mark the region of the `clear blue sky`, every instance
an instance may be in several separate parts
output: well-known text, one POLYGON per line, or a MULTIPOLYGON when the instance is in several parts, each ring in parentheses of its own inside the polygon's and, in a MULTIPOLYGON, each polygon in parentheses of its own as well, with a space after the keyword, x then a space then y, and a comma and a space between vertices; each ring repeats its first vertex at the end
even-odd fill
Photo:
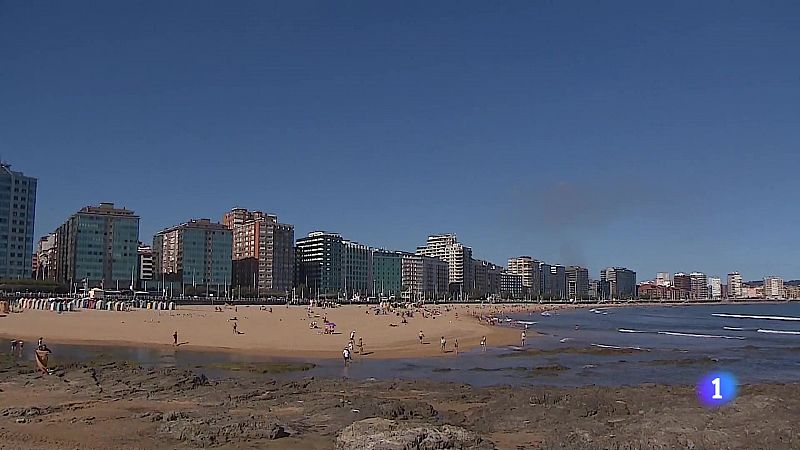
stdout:
POLYGON ((39 178, 36 236, 47 234, 81 206, 110 200, 141 214, 141 239, 147 242, 158 229, 197 217, 219 218, 233 205, 266 210, 295 225, 297 237, 315 229, 333 230, 362 243, 412 251, 430 233, 454 232, 480 257, 505 265, 507 257, 526 254, 553 262, 585 264, 594 278, 603 265, 626 265, 646 279, 658 271, 700 270, 715 276, 739 269, 747 280, 773 274, 800 279, 800 212, 797 177, 800 152, 800 2, 679 1, 673 2, 482 1, 420 2, 287 1, 80 2, 0 1, 0 156, 19 170, 39 178))

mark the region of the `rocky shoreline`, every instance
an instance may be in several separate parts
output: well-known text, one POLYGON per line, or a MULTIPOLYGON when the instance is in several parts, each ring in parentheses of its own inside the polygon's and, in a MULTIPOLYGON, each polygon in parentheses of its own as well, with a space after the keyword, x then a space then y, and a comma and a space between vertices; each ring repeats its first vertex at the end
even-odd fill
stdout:
POLYGON ((667 449, 800 448, 800 431, 795 425, 800 413, 800 395, 797 384, 769 384, 741 386, 739 398, 732 404, 716 410, 699 406, 692 387, 649 385, 616 388, 600 387, 567 388, 502 386, 478 388, 463 384, 422 381, 388 381, 311 378, 289 381, 275 380, 266 367, 229 379, 208 380, 200 367, 191 370, 142 368, 131 362, 112 360, 68 363, 55 367, 51 375, 37 374, 29 362, 21 363, 0 356, 0 449, 34 448, 39 449, 283 448, 358 449, 490 449, 494 448, 591 449, 667 449))

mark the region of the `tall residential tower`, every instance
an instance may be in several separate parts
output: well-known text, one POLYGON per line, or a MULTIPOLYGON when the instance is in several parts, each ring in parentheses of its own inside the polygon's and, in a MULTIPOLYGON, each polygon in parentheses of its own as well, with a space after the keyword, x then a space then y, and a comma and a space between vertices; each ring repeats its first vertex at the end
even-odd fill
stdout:
POLYGON ((456 235, 452 234, 442 234, 440 235, 432 235, 428 237, 426 245, 417 248, 416 253, 422 256, 428 256, 440 259, 444 261, 448 264, 449 276, 449 289, 451 293, 467 293, 472 285, 472 278, 474 274, 472 267, 472 249, 458 242, 456 235))
POLYGON ((228 228, 221 224, 212 222, 208 219, 196 219, 158 232, 154 237, 152 249, 154 268, 154 276, 157 281, 162 280, 166 283, 176 283, 179 289, 189 285, 195 287, 205 285, 209 290, 213 286, 220 294, 231 282, 232 233, 228 228))
POLYGON ((139 233, 139 217, 133 211, 123 208, 116 208, 113 203, 100 203, 100 206, 88 206, 81 209, 55 231, 56 261, 51 262, 51 272, 57 282, 71 285, 75 283, 83 287, 91 287, 100 286, 106 289, 126 289, 130 287, 137 272, 139 233))
POLYGON ((279 223, 277 217, 260 211, 249 211, 244 208, 235 208, 223 216, 223 224, 232 231, 233 246, 232 251, 232 282, 234 286, 252 288, 262 295, 269 293, 286 293, 292 288, 294 276, 294 229, 293 225, 279 223))
POLYGON ((0 163, 0 278, 30 278, 32 270, 33 241, 37 179, 26 176, 20 172, 12 171, 9 164, 0 163))

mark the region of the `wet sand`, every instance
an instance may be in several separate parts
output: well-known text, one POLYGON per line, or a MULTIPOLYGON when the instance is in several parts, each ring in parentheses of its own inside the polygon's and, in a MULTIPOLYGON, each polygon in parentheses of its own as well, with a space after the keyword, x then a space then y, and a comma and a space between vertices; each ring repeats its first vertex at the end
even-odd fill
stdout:
POLYGON ((800 384, 770 384, 741 386, 738 398, 730 405, 712 410, 699 405, 692 386, 662 386, 558 388, 498 386, 478 389, 464 384, 423 381, 358 381, 335 378, 280 381, 263 374, 211 381, 203 376, 203 367, 189 371, 167 368, 146 370, 122 361, 102 360, 84 363, 58 362, 58 355, 52 355, 57 365, 51 375, 36 374, 30 361, 18 362, 0 356, 0 449, 102 449, 243 448, 390 449, 388 442, 423 436, 428 447, 417 444, 404 448, 453 448, 474 448, 607 449, 682 448, 705 449, 761 448, 800 448, 800 432, 795 425, 800 405, 800 384))
MULTIPOLYGON (((173 333, 177 331, 179 347, 184 349, 246 352, 279 357, 341 358, 342 349, 348 344, 350 331, 356 331, 355 343, 363 339, 364 353, 375 358, 398 358, 442 355, 439 342, 443 335, 447 341, 447 351, 451 353, 456 338, 461 352, 479 347, 482 336, 486 336, 488 347, 519 345, 521 330, 490 324, 480 318, 494 315, 501 318, 508 314, 551 310, 564 307, 535 305, 454 305, 432 306, 413 310, 413 317, 404 318, 399 315, 403 310, 392 311, 387 314, 374 315, 374 307, 349 305, 336 308, 316 308, 310 313, 302 306, 272 306, 272 312, 254 306, 224 307, 220 313, 211 306, 191 306, 172 311, 136 310, 126 312, 87 310, 59 314, 53 311, 27 310, 0 318, 0 339, 23 339, 30 344, 41 336, 48 342, 103 345, 173 346, 173 333), (323 333, 325 319, 336 324, 335 334, 323 333), (423 345, 417 340, 420 329, 424 334, 423 345), (310 328, 311 322, 317 322, 317 328, 310 328)), ((535 334, 530 330, 528 338, 535 334)))

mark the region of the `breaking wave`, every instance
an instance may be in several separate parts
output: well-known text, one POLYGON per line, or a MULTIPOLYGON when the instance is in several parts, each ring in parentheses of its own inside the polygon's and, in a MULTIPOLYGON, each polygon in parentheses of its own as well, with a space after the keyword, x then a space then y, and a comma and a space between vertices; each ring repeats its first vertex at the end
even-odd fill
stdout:
POLYGON ((723 313, 713 313, 710 315, 717 317, 735 318, 742 319, 748 319, 771 320, 794 321, 800 321, 800 317, 788 316, 774 316, 752 315, 731 314, 723 313))

